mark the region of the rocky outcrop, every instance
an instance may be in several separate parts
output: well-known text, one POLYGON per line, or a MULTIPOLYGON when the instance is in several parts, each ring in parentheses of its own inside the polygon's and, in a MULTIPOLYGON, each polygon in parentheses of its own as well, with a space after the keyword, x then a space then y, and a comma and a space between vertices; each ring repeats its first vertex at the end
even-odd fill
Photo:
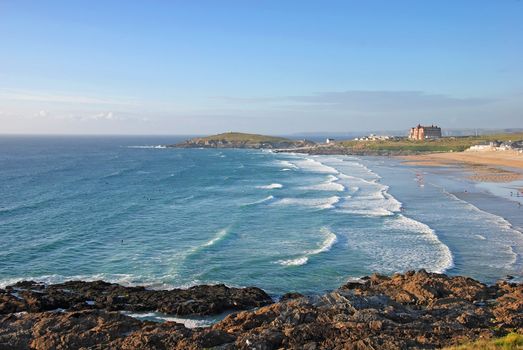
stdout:
POLYGON ((231 288, 224 285, 202 285, 184 289, 162 290, 149 290, 144 287, 126 287, 101 281, 88 282, 80 281, 70 281, 62 284, 46 285, 30 281, 24 281, 8 287, 4 290, 0 290, 0 314, 28 311, 33 312, 49 311, 59 309, 77 310, 100 309, 111 311, 156 311, 169 314, 184 315, 204 315, 217 314, 230 310, 243 310, 266 305, 272 303, 271 299, 263 290, 254 287, 240 288, 231 288))
POLYGON ((315 146, 314 142, 306 140, 293 140, 285 138, 253 134, 238 133, 233 132, 205 137, 191 139, 176 145, 167 145, 167 147, 186 148, 237 148, 260 149, 296 149, 315 146))
MULTIPOLYGON (((12 310, 0 317, 0 349, 100 348, 133 349, 383 349, 434 349, 467 341, 504 335, 510 331, 523 332, 523 285, 504 282, 488 286, 467 277, 451 277, 422 271, 390 276, 373 275, 344 285, 338 289, 322 296, 304 296, 297 293, 289 293, 278 302, 247 311, 236 312, 210 327, 189 329, 180 324, 172 322, 161 323, 143 322, 110 310, 108 301, 105 308, 58 312, 15 312, 25 304, 25 298, 17 293, 18 304, 4 298, 0 303, 2 310, 12 310)), ((49 286, 40 292, 44 295, 55 288, 82 294, 81 282, 74 282, 71 288, 49 286)), ((248 305, 266 303, 256 299, 248 305)), ((125 303, 116 303, 113 309, 119 309, 125 303)), ((259 295, 250 290, 247 295, 259 295)))
POLYGON ((297 148, 310 147, 315 144, 310 141, 306 141, 302 140, 298 141, 247 141, 249 140, 241 141, 232 141, 224 139, 211 140, 199 139, 193 139, 170 147, 183 148, 218 148, 263 149, 293 149, 297 148))

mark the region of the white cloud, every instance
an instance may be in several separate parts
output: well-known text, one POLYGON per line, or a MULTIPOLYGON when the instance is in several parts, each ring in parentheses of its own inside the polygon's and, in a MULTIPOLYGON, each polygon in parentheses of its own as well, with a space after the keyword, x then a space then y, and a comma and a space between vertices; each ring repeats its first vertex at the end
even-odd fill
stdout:
POLYGON ((44 118, 49 116, 49 112, 45 110, 42 110, 38 111, 35 115, 35 116, 40 117, 44 117, 44 118))
POLYGON ((120 119, 116 117, 113 112, 103 112, 90 116, 89 116, 85 119, 98 120, 116 120, 120 119))

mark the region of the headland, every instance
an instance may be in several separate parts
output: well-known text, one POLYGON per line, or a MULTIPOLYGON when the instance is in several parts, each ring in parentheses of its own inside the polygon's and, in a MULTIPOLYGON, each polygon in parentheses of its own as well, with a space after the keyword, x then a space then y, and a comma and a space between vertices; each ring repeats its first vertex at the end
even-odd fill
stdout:
POLYGON ((292 140, 287 138, 261 135, 257 134, 252 134, 233 132, 228 132, 221 134, 187 140, 185 142, 173 145, 167 145, 167 147, 186 148, 237 148, 260 149, 298 148, 314 146, 315 142, 304 140, 292 140))

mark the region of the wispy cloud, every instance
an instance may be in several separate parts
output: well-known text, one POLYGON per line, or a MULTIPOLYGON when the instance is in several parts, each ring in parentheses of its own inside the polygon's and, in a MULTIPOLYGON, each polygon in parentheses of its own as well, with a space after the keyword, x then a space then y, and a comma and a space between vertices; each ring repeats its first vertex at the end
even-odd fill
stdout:
POLYGON ((0 89, 0 100, 7 100, 33 102, 56 103, 76 104, 99 105, 109 105, 132 106, 138 106, 139 104, 135 101, 131 99, 119 98, 112 98, 110 99, 95 97, 57 93, 46 93, 35 91, 8 89, 0 89))
POLYGON ((378 91, 350 90, 339 92, 323 92, 309 95, 305 95, 274 97, 249 97, 245 98, 241 97, 222 97, 222 99, 229 103, 248 104, 269 104, 279 106, 291 104, 325 109, 343 109, 347 111, 356 111, 409 110, 432 109, 479 106, 498 101, 495 99, 478 97, 470 98, 463 98, 442 94, 433 94, 420 91, 378 91))

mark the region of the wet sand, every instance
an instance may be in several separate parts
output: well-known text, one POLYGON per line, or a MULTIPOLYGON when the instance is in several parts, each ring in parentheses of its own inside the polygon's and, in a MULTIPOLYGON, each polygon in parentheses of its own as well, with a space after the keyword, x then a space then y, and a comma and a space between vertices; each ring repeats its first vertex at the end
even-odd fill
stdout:
POLYGON ((401 157, 405 166, 422 167, 427 171, 438 176, 462 179, 464 190, 450 190, 452 194, 484 211, 494 214, 505 219, 518 231, 523 232, 523 155, 512 151, 483 151, 479 152, 469 151, 470 152, 427 154, 401 157), (470 187, 466 185, 468 182, 470 187))
POLYGON ((523 155, 514 151, 469 151, 465 152, 439 153, 408 156, 401 157, 406 165, 436 167, 465 167, 469 179, 478 182, 510 182, 523 180, 523 155))

